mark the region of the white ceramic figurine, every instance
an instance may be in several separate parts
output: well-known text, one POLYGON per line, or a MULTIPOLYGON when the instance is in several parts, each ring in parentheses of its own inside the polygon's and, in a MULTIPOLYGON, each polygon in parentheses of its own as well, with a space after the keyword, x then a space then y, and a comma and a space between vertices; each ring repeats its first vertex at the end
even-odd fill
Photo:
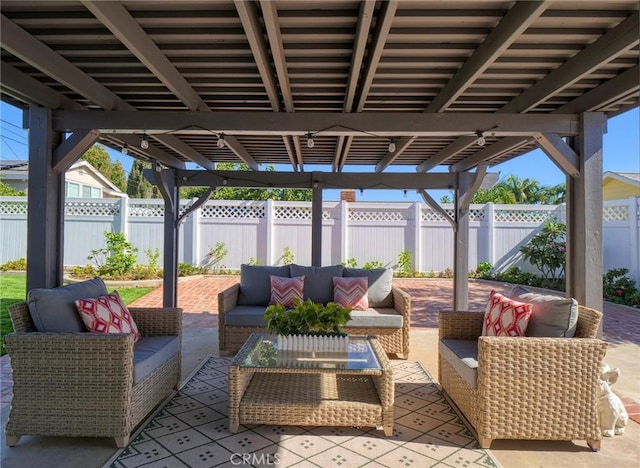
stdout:
POLYGON ((626 410, 621 400, 612 390, 612 385, 616 383, 620 375, 620 370, 617 368, 612 369, 607 365, 601 366, 601 374, 598 380, 599 387, 598 394, 598 409, 600 420, 600 424, 604 437, 623 434, 629 418, 626 410))

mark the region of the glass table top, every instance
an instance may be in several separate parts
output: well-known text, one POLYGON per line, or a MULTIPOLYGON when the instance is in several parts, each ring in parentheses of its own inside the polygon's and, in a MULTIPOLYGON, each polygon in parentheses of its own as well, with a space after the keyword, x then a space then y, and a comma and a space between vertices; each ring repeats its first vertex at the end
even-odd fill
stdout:
POLYGON ((368 337, 349 337, 349 342, 346 351, 314 351, 288 350, 278 349, 277 336, 265 334, 253 335, 249 340, 253 342, 243 355, 237 357, 234 363, 242 368, 259 368, 284 369, 295 368, 318 369, 369 370, 381 370, 382 368, 378 360, 368 337))

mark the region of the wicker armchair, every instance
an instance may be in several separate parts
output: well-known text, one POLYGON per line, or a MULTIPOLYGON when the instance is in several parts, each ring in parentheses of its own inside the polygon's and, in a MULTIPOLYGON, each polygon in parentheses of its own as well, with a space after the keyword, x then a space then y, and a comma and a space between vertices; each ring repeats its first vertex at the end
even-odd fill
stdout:
MULTIPOLYGON (((127 446, 132 431, 152 409, 158 405, 173 389, 177 389, 180 380, 181 352, 159 366, 135 385, 133 377, 134 355, 133 334, 69 333, 42 333, 36 332, 25 301, 8 307, 15 331, 5 336, 5 346, 10 357, 13 371, 13 396, 6 432, 7 445, 14 446, 23 435, 85 437, 113 437, 118 447, 127 446)), ((178 336, 181 343, 182 329, 182 310, 175 308, 129 308, 142 336, 178 336)))
POLYGON ((479 443, 484 448, 489 448, 493 439, 562 440, 585 440, 594 451, 599 450, 601 437, 597 409, 597 380, 601 363, 608 344, 595 338, 603 314, 593 309, 580 306, 575 338, 491 337, 481 337, 484 313, 475 312, 439 312, 439 339, 478 340, 478 359, 477 380, 474 389, 439 352, 439 377, 441 386, 475 429, 479 443))

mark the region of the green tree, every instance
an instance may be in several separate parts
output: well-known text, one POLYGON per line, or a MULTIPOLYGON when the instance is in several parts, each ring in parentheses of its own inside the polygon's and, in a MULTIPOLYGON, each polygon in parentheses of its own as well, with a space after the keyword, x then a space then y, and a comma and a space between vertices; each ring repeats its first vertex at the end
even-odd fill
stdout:
MULTIPOLYGON (((514 175, 511 175, 501 180, 492 187, 488 189, 479 189, 474 195, 472 199, 472 203, 477 204, 493 203, 500 204, 559 204, 565 202, 566 192, 566 185, 563 183, 551 187, 541 186, 537 180, 526 178, 523 179, 514 175)), ((445 195, 440 199, 441 203, 452 203, 452 197, 445 195)))
POLYGON ((99 171, 103 175, 113 183, 118 188, 123 191, 127 191, 127 184, 126 175, 122 164, 118 161, 114 163, 111 159, 104 146, 99 144, 95 144, 85 152, 81 159, 86 161, 99 171))
MULTIPOLYGON (((218 200, 265 200, 269 199, 283 201, 312 201, 312 189, 257 188, 227 187, 218 187, 212 194, 210 198, 218 200)), ((183 187, 180 193, 181 198, 196 198, 202 195, 207 189, 207 187, 183 187)), ((246 164, 230 163, 219 163, 215 166, 218 170, 239 171, 246 171, 250 170, 246 164)), ((266 171, 275 171, 273 164, 266 167, 266 171)))
POLYGON ((0 180, 0 196, 24 196, 26 195, 26 191, 20 191, 6 184, 0 180))
POLYGON ((132 198, 160 198, 160 193, 157 187, 149 182, 143 175, 143 169, 151 168, 151 165, 136 159, 133 164, 127 181, 127 194, 132 198))

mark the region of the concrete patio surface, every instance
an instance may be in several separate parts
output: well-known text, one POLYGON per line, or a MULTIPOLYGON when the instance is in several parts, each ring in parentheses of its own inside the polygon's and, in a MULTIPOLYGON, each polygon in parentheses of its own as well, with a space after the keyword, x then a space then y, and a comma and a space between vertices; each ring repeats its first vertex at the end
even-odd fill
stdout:
MULTIPOLYGON (((623 400, 636 421, 630 421, 624 435, 603 439, 601 452, 592 453, 584 441, 525 441, 495 440, 490 450, 504 467, 635 467, 640 465, 640 329, 640 311, 626 307, 605 303, 604 338, 610 345, 604 362, 621 369, 621 377, 614 390, 623 400)), ((1 460, 0 465, 4 468, 41 467, 100 467, 117 451, 112 440, 99 438, 49 438, 24 436, 15 448, 5 446, 4 429, 8 415, 11 392, 9 359, 4 355, 0 360, 2 385, 1 410, 2 433, 0 441, 1 460)), ((217 355, 217 293, 237 281, 238 277, 207 276, 181 279, 178 290, 178 305, 184 308, 183 363, 183 378, 189 375, 199 362, 209 355, 217 355)), ((412 296, 411 350, 409 360, 420 360, 437 379, 437 312, 442 309, 450 309, 452 305, 452 279, 399 279, 395 281, 412 296)), ((482 309, 491 289, 507 294, 513 285, 484 281, 470 281, 470 309, 482 309)), ((156 306, 162 303, 161 290, 156 290, 134 302, 138 306, 156 306)))

